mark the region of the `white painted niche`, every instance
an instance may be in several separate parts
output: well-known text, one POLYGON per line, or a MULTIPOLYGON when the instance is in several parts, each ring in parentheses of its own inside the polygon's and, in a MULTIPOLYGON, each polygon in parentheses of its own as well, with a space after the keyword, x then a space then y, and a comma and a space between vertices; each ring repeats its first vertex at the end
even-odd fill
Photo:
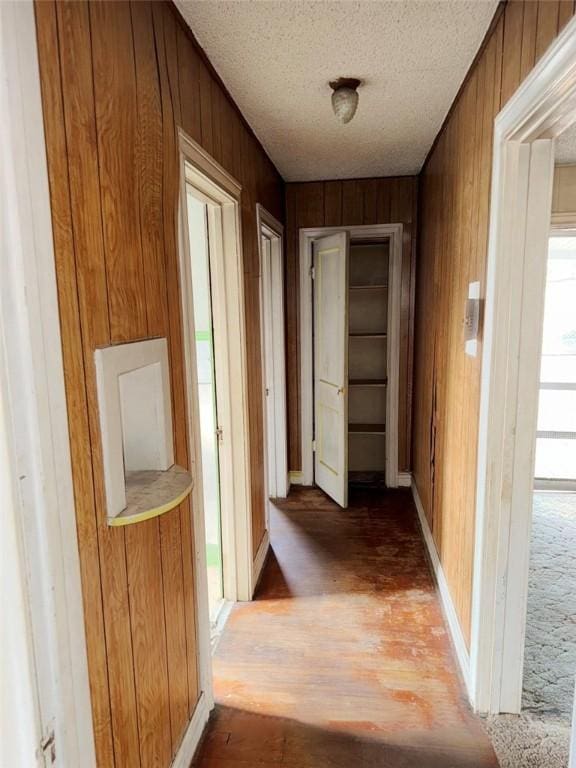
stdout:
POLYGON ((95 358, 108 522, 112 525, 121 525, 147 519, 174 507, 191 486, 191 479, 187 471, 174 465, 173 432, 167 342, 165 338, 160 338, 111 346, 95 350, 95 358))

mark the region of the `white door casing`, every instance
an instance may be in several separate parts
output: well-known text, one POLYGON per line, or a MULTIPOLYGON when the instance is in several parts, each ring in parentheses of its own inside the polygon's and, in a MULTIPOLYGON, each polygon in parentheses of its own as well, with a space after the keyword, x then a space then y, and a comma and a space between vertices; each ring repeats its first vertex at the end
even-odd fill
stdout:
POLYGON ((314 251, 314 396, 315 428, 315 478, 317 485, 345 509, 348 503, 348 270, 349 232, 340 232, 317 239, 314 251))
POLYGON ((554 154, 553 139, 574 122, 576 106, 576 19, 570 21, 496 119, 495 126, 482 371, 479 425, 476 506, 476 530, 470 659, 470 698, 479 711, 519 713, 521 704, 524 637, 525 631, 534 457, 548 236, 550 227, 554 154))
POLYGON ((314 415, 313 374, 314 345, 313 336, 313 289, 311 276, 312 252, 319 238, 337 233, 347 232, 353 243, 358 243, 388 240, 390 244, 388 295, 387 366, 386 415, 386 485, 393 488, 399 486, 398 457, 399 385, 400 367, 400 319, 403 237, 403 225, 399 223, 388 224, 309 228, 299 229, 300 316, 299 320, 300 340, 301 436, 302 466, 300 471, 291 471, 289 475, 293 484, 312 485, 314 481, 314 460, 312 448, 314 415))
POLYGON ((284 293, 283 276, 283 227, 261 204, 256 205, 259 240, 260 262, 260 286, 262 367, 266 445, 266 503, 269 498, 283 498, 287 496, 289 487, 288 478, 286 400, 284 293))

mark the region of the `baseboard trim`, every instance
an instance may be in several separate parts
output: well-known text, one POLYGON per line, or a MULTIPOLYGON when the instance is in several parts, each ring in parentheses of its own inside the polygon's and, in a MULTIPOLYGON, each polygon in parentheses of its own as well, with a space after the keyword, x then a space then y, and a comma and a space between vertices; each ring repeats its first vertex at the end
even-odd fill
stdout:
POLYGON ((172 768, 189 768, 202 737, 209 718, 211 708, 208 703, 205 693, 203 692, 200 697, 193 715, 171 767, 172 768))
POLYGON ((253 563, 253 579, 252 577, 253 593, 254 593, 259 581, 265 561, 269 551, 270 545, 269 532, 265 531, 253 563))
POLYGON ((421 528, 434 574, 442 607, 455 650, 457 659, 469 699, 471 698, 470 675, 470 663, 469 654, 443 570, 433 538, 415 483, 412 482, 411 489, 418 515, 421 528))
POLYGON ((410 472, 400 471, 397 476, 398 478, 398 487, 411 487, 412 483, 412 477, 410 472))
POLYGON ((289 485, 303 485, 304 476, 302 471, 291 471, 288 473, 289 481, 289 485))

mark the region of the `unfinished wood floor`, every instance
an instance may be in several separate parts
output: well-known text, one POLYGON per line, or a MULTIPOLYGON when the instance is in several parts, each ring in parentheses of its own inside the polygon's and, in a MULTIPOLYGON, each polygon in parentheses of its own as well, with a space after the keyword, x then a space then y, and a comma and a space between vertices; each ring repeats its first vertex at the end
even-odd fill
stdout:
POLYGON ((234 607, 214 658, 216 708, 195 764, 201 768, 247 768, 281 766, 292 768, 492 768, 499 765, 481 725, 468 706, 438 602, 410 496, 406 491, 385 492, 375 496, 364 490, 352 494, 350 509, 342 510, 317 489, 298 489, 274 509, 271 522, 272 548, 255 601, 234 607))

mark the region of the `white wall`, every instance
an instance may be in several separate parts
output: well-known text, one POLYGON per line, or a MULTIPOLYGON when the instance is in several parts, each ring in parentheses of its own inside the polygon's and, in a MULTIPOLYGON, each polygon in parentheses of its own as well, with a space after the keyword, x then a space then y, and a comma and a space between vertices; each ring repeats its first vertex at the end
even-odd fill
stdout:
MULTIPOLYGON (((36 748, 40 743, 40 731, 37 696, 33 664, 32 641, 23 551, 20 533, 19 517, 21 511, 14 492, 8 438, 9 430, 6 421, 5 382, 2 377, 0 384, 0 528, 0 574, 1 584, 0 607, 2 625, 0 655, 0 740, 2 746, 2 764, 14 768, 27 768, 41 764, 35 757, 36 748)), ((3 355, 0 350, 0 368, 3 372, 3 355)))

